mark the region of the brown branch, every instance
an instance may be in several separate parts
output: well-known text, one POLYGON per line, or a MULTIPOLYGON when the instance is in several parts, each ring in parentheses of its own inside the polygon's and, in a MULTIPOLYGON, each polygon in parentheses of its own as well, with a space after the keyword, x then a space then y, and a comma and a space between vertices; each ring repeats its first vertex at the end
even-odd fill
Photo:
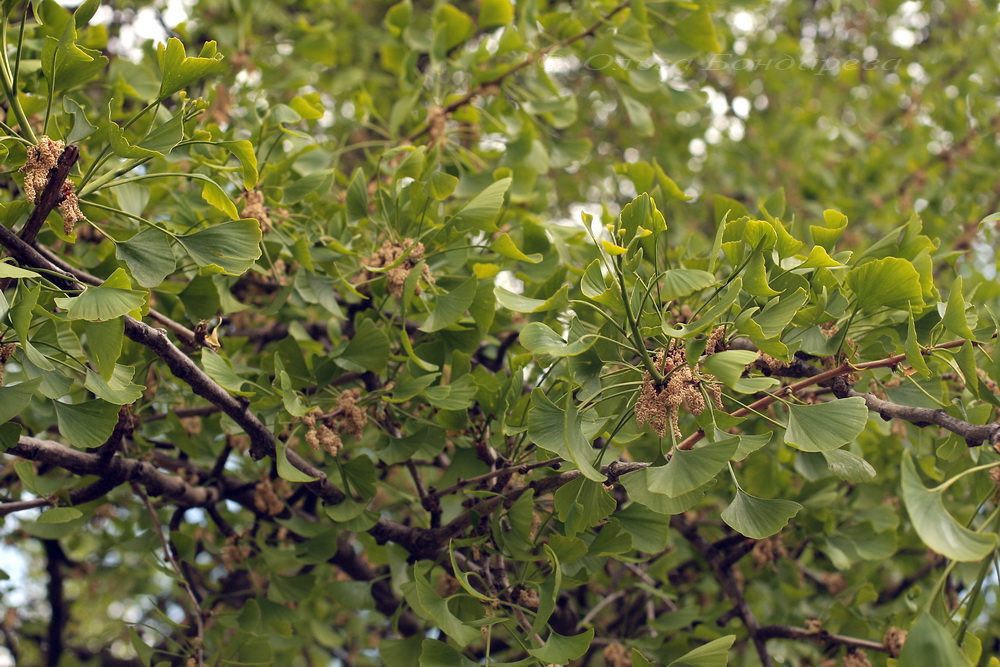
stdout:
POLYGON ((977 447, 986 442, 995 447, 1000 445, 1000 421, 984 425, 976 425, 951 416, 944 409, 934 409, 901 405, 884 400, 870 393, 856 391, 843 377, 835 379, 832 386, 834 393, 838 398, 859 397, 863 399, 869 409, 879 414, 884 420, 901 419, 920 427, 934 424, 963 437, 969 447, 977 447))
MULTIPOLYGON (((734 417, 741 417, 760 411, 774 403, 783 397, 791 395, 805 388, 830 382, 836 378, 846 375, 859 370, 868 370, 878 368, 894 368, 907 359, 903 353, 877 360, 855 364, 844 363, 837 367, 806 378, 800 381, 783 387, 743 408, 738 409, 729 414, 734 417)), ((936 350, 960 348, 967 342, 978 345, 975 341, 968 341, 964 339, 958 339, 922 349, 920 354, 927 355, 936 350)), ((700 429, 687 437, 677 445, 677 449, 684 450, 692 449, 696 443, 704 437, 704 432, 700 429)))
POLYGON ((140 496, 147 510, 163 549, 165 557, 176 574, 179 583, 191 603, 196 629, 196 640, 194 644, 194 659, 198 667, 204 667, 204 612, 191 584, 179 564, 163 531, 163 527, 151 502, 142 488, 137 484, 133 482, 132 486, 135 493, 140 496))
MULTIPOLYGON (((83 452, 52 441, 21 436, 17 444, 7 449, 5 453, 29 460, 40 461, 69 471, 78 475, 99 475, 105 480, 102 484, 113 484, 112 488, 127 481, 134 481, 143 485, 153 495, 164 495, 179 505, 191 507, 212 504, 222 499, 217 488, 193 486, 176 477, 159 472, 151 462, 116 457, 104 462, 98 454, 83 452)), ((76 496, 86 503, 86 496, 104 489, 100 482, 86 488, 87 494, 80 490, 81 496, 76 496)), ((0 505, 0 516, 6 513, 5 509, 14 503, 0 505)), ((72 493, 69 499, 75 500, 72 493)))
MULTIPOLYGON (((30 245, 34 243, 36 237, 47 217, 58 205, 64 197, 62 188, 73 166, 79 158, 79 148, 74 144, 69 144, 60 155, 55 166, 49 170, 48 179, 45 187, 40 195, 35 198, 37 202, 20 232, 19 237, 26 243, 30 245)), ((13 279, 7 278, 0 281, 0 293, 13 284, 13 279)))
POLYGON ((698 531, 697 526, 687 521, 684 515, 673 515, 669 524, 678 530, 702 556, 706 560, 723 591, 733 604, 735 612, 741 619, 749 634, 763 667, 774 667, 774 663, 766 649, 766 637, 761 636, 759 623, 747 604, 739 582, 735 579, 730 565, 726 565, 712 545, 704 539, 698 531))
MULTIPOLYGON (((509 77, 525 68, 538 62, 551 52, 572 44, 593 34, 613 17, 628 7, 630 3, 625 2, 618 5, 581 33, 555 43, 530 54, 514 66, 489 80, 479 84, 462 97, 445 106, 439 113, 444 114, 449 114, 469 104, 489 89, 500 84, 509 77)), ((430 131, 431 125, 428 123, 409 137, 411 144, 430 131)))
MULTIPOLYGON (((104 283, 104 280, 87 272, 73 266, 60 256, 45 247, 36 247, 40 254, 51 263, 66 273, 83 283, 98 286, 104 283)), ((185 345, 192 347, 204 347, 203 342, 199 340, 194 331, 175 321, 150 307, 149 317, 156 321, 169 330, 185 345)))
POLYGON ((757 636, 763 640, 772 639, 789 639, 810 641, 825 645, 840 645, 852 648, 870 650, 888 653, 888 648, 882 643, 830 633, 824 630, 813 631, 809 629, 789 626, 766 626, 758 629, 757 636))
POLYGON ((46 653, 46 664, 50 667, 58 667, 64 652, 64 632, 69 619, 69 612, 65 597, 63 564, 67 560, 58 540, 42 540, 46 555, 46 567, 49 577, 47 588, 48 599, 50 607, 50 615, 46 653))
POLYGON ((144 423, 163 420, 172 415, 182 418, 209 416, 217 413, 222 410, 219 406, 213 404, 211 405, 188 408, 183 408, 173 409, 168 412, 149 415, 142 417, 141 420, 144 423))

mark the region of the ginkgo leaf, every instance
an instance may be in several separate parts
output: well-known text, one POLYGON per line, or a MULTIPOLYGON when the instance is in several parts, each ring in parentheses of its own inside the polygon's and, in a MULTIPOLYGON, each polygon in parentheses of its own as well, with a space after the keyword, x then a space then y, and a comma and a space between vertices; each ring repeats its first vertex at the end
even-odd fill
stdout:
POLYGON ((495 231, 494 222, 502 206, 505 194, 512 182, 512 178, 503 178, 490 185, 471 200, 451 219, 450 224, 454 225, 459 229, 478 229, 482 231, 495 231))
POLYGON ((735 454, 739 446, 739 438, 732 437, 712 443, 690 450, 676 450, 667 465, 647 469, 647 480, 650 491, 676 498, 693 491, 715 477, 735 454))
POLYGON ((818 452, 836 449, 854 440, 864 428, 868 417, 868 410, 864 399, 859 396, 808 405, 788 405, 789 415, 788 427, 785 433, 785 442, 805 451, 818 452))
POLYGON ((261 255, 261 231, 258 221, 254 219, 240 219, 216 224, 195 233, 177 237, 177 240, 198 265, 222 273, 233 275, 240 275, 247 271, 261 255))
POLYGON ((942 490, 927 490, 921 481, 912 457, 909 452, 904 452, 902 463, 902 474, 901 483, 903 500, 915 531, 928 547, 952 560, 963 562, 978 562, 987 557, 998 547, 998 537, 996 533, 979 533, 968 529, 956 521, 945 509, 942 490))
POLYGON ((780 499, 766 499, 750 495, 737 486, 737 494, 733 501, 720 515, 724 522, 738 532, 753 539, 763 539, 781 531, 788 522, 793 517, 803 508, 798 502, 780 499))
POLYGON ((531 440, 541 447, 573 462, 586 478, 603 483, 607 477, 593 466, 597 453, 590 442, 584 437, 579 413, 572 400, 572 395, 568 393, 562 406, 558 406, 551 401, 539 390, 534 390, 531 400, 532 406, 528 412, 528 435, 531 440))
POLYGON ((880 307, 917 307, 923 304, 922 290, 919 274, 911 261, 896 257, 888 257, 863 264, 849 271, 846 276, 846 283, 856 296, 858 308, 869 310, 880 307))

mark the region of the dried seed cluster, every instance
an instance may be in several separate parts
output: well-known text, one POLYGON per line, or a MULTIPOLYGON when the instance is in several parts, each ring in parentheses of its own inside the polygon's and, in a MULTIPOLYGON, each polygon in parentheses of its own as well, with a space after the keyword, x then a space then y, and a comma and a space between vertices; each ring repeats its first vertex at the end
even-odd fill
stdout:
POLYGON ((271 220, 268 209, 265 205, 265 198, 263 194, 260 190, 254 189, 245 192, 242 196, 245 202, 241 215, 245 218, 253 218, 258 220, 262 233, 266 233, 272 229, 271 220))
MULTIPOLYGON (((678 423, 680 406, 685 406, 693 415, 698 416, 705 410, 706 404, 702 389, 706 391, 718 409, 722 409, 721 386, 711 374, 704 374, 688 365, 684 347, 678 346, 658 351, 653 361, 667 380, 663 386, 657 386, 648 372, 644 374, 642 387, 635 408, 636 419, 639 425, 648 424, 661 438, 666 435, 668 423, 675 437, 680 438, 681 434, 678 423)), ((721 334, 717 328, 709 339, 705 354, 714 354, 720 342, 721 334)))
MULTIPOLYGON (((259 513, 273 516, 281 513, 284 509, 284 504, 270 478, 265 476, 255 487, 254 504, 255 508, 259 513)), ((280 484, 284 480, 279 480, 280 484)))
POLYGON ((780 534, 757 541, 754 546, 751 553, 753 559, 758 570, 763 569, 766 565, 771 564, 782 558, 788 557, 787 549, 783 546, 783 537, 780 534))
POLYGON ((12 356, 16 348, 16 343, 0 343, 0 386, 2 386, 4 377, 4 365, 12 356))
POLYGON ((433 146, 437 146, 447 142, 447 123, 449 115, 444 108, 437 106, 433 106, 428 109, 427 118, 427 130, 429 143, 433 146))
POLYGON ((253 547, 246 539, 246 537, 237 534, 233 534, 227 538, 226 543, 222 550, 222 562, 227 571, 232 572, 236 570, 238 565, 247 559, 253 553, 253 547))
MULTIPOLYGON (((38 199, 48 183, 50 170, 54 168, 66 147, 62 140, 52 140, 43 134, 37 145, 28 147, 26 162, 19 170, 24 176, 24 188, 27 199, 32 203, 38 203, 38 199)), ((64 219, 64 232, 70 234, 77 223, 86 219, 79 206, 79 201, 74 189, 74 184, 68 180, 61 187, 62 199, 57 207, 64 219)))
POLYGON ((625 646, 619 643, 610 643, 603 651, 603 656, 607 667, 631 667, 632 664, 631 653, 625 646))
POLYGON ((898 658, 904 646, 908 636, 908 631, 892 626, 886 633, 883 642, 890 656, 894 658, 898 658))
MULTIPOLYGON (((396 298, 402 298, 405 281, 416 265, 423 258, 425 250, 422 243, 414 243, 413 239, 404 239, 399 245, 386 240, 380 249, 369 258, 366 265, 372 268, 381 268, 394 265, 404 254, 409 253, 398 265, 391 269, 385 274, 389 291, 396 298)), ((434 284, 435 280, 430 271, 429 267, 424 264, 421 271, 421 278, 428 284, 434 284)), ((370 280, 382 274, 366 271, 366 279, 370 280)), ((418 281, 414 292, 419 295, 422 291, 418 281)))
POLYGON ((843 664, 844 667, 872 667, 871 662, 868 660, 867 655, 863 650, 855 650, 847 654, 844 659, 843 664))
POLYGON ((342 435, 349 433, 359 440, 368 421, 367 411, 357 404, 360 397, 360 389, 349 389, 341 393, 335 410, 328 416, 324 416, 318 408, 314 408, 301 419, 307 425, 306 440, 314 450, 324 449, 334 457, 343 449, 342 435))

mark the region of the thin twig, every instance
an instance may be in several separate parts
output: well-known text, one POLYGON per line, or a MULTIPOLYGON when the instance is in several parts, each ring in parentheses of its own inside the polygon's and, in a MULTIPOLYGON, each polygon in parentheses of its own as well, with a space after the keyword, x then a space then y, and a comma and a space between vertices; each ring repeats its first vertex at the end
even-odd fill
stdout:
POLYGON ((194 656, 198 667, 204 667, 204 613, 192 587, 183 572, 171 549, 156 511, 142 487, 133 481, 132 486, 133 490, 142 500, 146 507, 164 551, 165 556, 178 578, 179 583, 191 602, 196 625, 197 639, 194 649, 194 656))

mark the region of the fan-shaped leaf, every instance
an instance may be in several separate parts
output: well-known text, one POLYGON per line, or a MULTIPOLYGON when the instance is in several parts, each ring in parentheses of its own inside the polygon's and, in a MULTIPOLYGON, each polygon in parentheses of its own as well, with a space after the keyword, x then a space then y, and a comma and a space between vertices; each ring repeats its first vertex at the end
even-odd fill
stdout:
POLYGON ((926 489, 920 479, 914 462, 909 452, 904 452, 902 464, 902 476, 901 483, 903 500, 915 531, 928 547, 952 560, 963 562, 978 562, 987 557, 997 548, 998 536, 994 533, 976 533, 966 528, 956 521, 946 510, 943 501, 943 491, 931 490, 926 489))

